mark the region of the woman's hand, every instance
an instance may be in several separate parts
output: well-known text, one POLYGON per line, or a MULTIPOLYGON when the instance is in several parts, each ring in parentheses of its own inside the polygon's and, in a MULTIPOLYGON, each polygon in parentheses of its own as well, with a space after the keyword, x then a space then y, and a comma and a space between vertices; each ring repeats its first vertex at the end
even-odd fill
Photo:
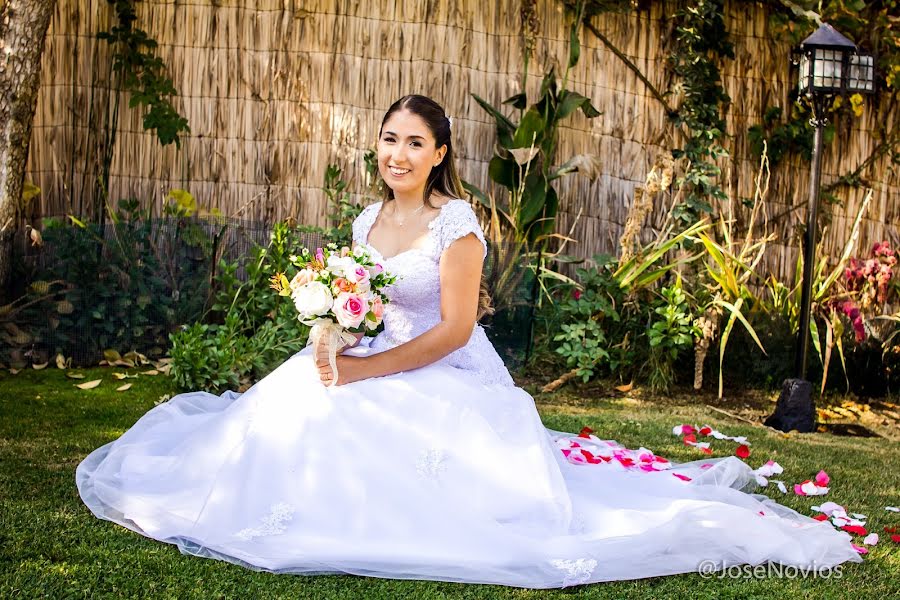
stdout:
MULTIPOLYGON (((335 361, 338 371, 336 385, 342 385, 358 381, 367 377, 362 369, 364 357, 345 356, 338 354, 335 361)), ((321 383, 326 386, 331 385, 334 378, 334 374, 330 366, 328 358, 328 351, 324 344, 317 344, 314 349, 315 363, 318 370, 321 383)))

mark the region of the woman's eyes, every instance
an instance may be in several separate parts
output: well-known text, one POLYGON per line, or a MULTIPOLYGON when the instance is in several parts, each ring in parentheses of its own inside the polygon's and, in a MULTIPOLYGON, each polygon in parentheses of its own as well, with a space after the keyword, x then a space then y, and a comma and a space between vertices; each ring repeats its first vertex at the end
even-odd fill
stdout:
MULTIPOLYGON (((395 138, 391 137, 386 137, 385 136, 384 141, 392 143, 396 141, 395 138)), ((422 145, 419 141, 414 141, 410 143, 416 147, 421 147, 422 145)))

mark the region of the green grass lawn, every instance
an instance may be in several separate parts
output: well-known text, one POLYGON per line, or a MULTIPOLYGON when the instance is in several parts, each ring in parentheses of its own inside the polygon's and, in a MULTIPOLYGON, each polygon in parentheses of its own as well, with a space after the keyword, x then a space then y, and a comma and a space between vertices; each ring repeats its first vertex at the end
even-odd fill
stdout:
MULTIPOLYGON (((676 461, 693 460, 701 456, 670 433, 673 426, 682 423, 708 424, 729 435, 748 435, 753 450, 748 462, 755 467, 772 457, 785 467, 784 479, 792 484, 811 477, 824 468, 832 478, 831 492, 826 497, 804 498, 770 489, 767 493, 805 514, 812 514, 810 506, 831 500, 869 516, 869 529, 883 535, 862 564, 845 565, 840 578, 822 579, 785 578, 705 579, 695 574, 593 585, 563 590, 527 590, 504 587, 337 576, 310 577, 259 573, 221 562, 180 555, 176 547, 149 540, 113 524, 95 519, 81 503, 73 480, 77 463, 95 448, 118 437, 171 388, 164 376, 140 376, 126 392, 114 389, 125 382, 112 378, 116 369, 87 369, 85 380, 104 378, 98 389, 78 390, 62 370, 48 370, 0 374, 0 598, 160 597, 183 598, 634 598, 869 598, 883 600, 900 596, 900 548, 882 531, 884 526, 900 525, 900 514, 884 511, 884 506, 900 504, 900 444, 877 438, 848 438, 823 434, 783 435, 711 412, 700 403, 672 402, 663 403, 593 396, 589 400, 564 394, 536 397, 546 426, 572 432, 589 425, 602 438, 615 438, 632 448, 642 445, 676 461)), ((714 456, 730 454, 736 446, 730 441, 713 442, 714 456)))

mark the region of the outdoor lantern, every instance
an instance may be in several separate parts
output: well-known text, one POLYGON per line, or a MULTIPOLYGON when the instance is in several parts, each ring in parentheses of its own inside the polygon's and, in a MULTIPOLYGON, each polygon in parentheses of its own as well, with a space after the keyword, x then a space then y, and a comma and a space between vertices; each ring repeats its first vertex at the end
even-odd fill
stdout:
POLYGON ((817 217, 820 187, 823 128, 827 121, 826 109, 832 105, 835 97, 857 94, 869 94, 874 92, 874 61, 872 56, 861 53, 856 45, 829 25, 823 23, 816 31, 802 42, 797 51, 799 67, 799 92, 811 100, 813 114, 810 122, 815 129, 808 208, 807 224, 804 240, 803 279, 796 354, 795 379, 786 379, 774 413, 764 423, 783 431, 797 430, 801 432, 813 432, 815 425, 815 412, 812 400, 812 385, 806 380, 810 325, 811 297, 817 240, 817 217))
POLYGON ((872 56, 860 53, 854 43, 827 24, 822 24, 819 29, 801 43, 799 49, 800 56, 799 61, 800 68, 799 87, 801 94, 824 97, 836 95, 848 95, 856 93, 874 93, 874 60, 872 56))

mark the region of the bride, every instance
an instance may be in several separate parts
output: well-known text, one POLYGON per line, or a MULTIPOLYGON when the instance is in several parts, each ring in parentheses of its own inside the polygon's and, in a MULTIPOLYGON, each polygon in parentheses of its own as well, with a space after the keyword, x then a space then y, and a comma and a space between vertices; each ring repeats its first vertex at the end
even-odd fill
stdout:
POLYGON ((384 332, 344 350, 333 373, 323 351, 305 348, 243 394, 185 393, 148 411, 124 436, 92 452, 77 468, 76 481, 82 499, 95 515, 179 548, 183 553, 229 561, 255 570, 310 574, 337 573, 545 588, 691 572, 706 564, 716 568, 770 562, 823 570, 859 558, 846 534, 764 498, 738 491, 754 481, 750 468, 736 457, 672 465, 644 450, 633 451, 593 437, 581 439, 598 453, 597 464, 573 464, 564 455, 574 436, 544 428, 530 396, 515 384, 475 318, 488 306, 479 286, 486 242, 471 207, 464 201, 454 166, 450 121, 432 99, 413 95, 398 99, 384 116, 377 146, 379 172, 387 185, 387 198, 366 208, 353 224, 354 244, 368 244, 397 280, 387 291, 391 300, 384 313, 384 332))

